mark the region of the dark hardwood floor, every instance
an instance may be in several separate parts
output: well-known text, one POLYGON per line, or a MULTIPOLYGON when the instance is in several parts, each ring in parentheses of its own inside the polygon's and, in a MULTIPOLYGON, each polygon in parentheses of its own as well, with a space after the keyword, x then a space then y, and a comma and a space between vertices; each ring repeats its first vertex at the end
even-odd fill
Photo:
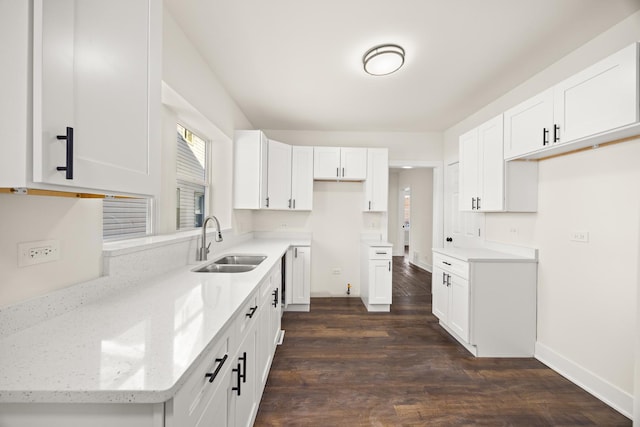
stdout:
POLYGON ((430 274, 404 262, 404 257, 394 257, 393 300, 391 313, 367 313, 359 298, 313 298, 310 313, 285 312, 281 325, 286 331, 284 342, 277 350, 255 424, 259 426, 423 426, 631 426, 631 421, 534 359, 474 358, 441 328, 431 313, 430 274))

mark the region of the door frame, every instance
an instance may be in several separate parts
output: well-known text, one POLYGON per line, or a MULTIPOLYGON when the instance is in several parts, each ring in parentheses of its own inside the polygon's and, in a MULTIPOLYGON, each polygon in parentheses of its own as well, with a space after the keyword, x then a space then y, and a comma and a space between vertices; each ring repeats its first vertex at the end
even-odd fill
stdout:
POLYGON ((427 161, 405 160, 393 160, 389 162, 389 168, 401 168, 407 166, 414 168, 430 168, 433 172, 433 213, 432 247, 439 248, 443 247, 444 241, 444 170, 442 161, 427 161))

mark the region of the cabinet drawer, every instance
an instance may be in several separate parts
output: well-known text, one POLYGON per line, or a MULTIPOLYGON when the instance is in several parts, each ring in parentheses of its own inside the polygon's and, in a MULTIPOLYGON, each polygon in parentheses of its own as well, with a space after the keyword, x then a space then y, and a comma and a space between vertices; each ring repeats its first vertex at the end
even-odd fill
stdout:
POLYGON ((369 250, 369 256, 368 258, 373 260, 378 259, 391 259, 392 255, 392 248, 390 247, 370 247, 369 250))
POLYGON ((230 353, 230 336, 227 331, 223 336, 206 355, 204 359, 190 376, 180 390, 173 399, 173 418, 175 425, 186 426, 194 426, 200 418, 214 392, 220 387, 226 387, 224 379, 226 373, 232 364, 233 357, 230 353))
POLYGON ((260 302, 259 300, 260 292, 259 290, 253 293, 252 295, 242 307, 237 316, 235 321, 235 325, 237 333, 237 342, 242 342, 246 333, 251 325, 256 322, 256 320, 259 314, 260 302))
POLYGON ((437 253, 433 253, 433 261, 434 265, 441 268, 445 271, 451 274, 454 274, 464 279, 468 279, 469 273, 469 267, 467 262, 451 257, 437 253))

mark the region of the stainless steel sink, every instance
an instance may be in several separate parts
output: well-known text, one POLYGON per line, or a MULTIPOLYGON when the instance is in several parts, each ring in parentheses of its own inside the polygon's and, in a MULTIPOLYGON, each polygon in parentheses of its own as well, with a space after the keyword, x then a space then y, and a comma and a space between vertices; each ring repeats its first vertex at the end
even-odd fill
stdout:
POLYGON ((252 265, 254 266, 259 264, 266 259, 266 256, 260 255, 228 255, 214 261, 214 264, 229 265, 252 265))
POLYGON ((194 272, 213 273, 238 273, 250 271, 256 268, 256 265, 227 264, 221 264, 211 263, 197 269, 193 270, 194 272))
POLYGON ((227 255, 216 260, 206 265, 193 270, 194 272, 213 273, 238 273, 250 271, 256 268, 257 265, 264 261, 267 257, 263 255, 251 255, 233 254, 231 255, 227 255))

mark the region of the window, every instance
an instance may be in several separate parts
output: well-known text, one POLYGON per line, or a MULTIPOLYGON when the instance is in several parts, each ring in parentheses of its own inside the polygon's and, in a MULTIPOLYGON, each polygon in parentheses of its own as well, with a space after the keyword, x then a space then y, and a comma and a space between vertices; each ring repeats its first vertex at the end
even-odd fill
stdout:
POLYGON ((177 159, 176 172, 177 180, 176 203, 176 229, 181 230, 201 227, 205 216, 205 212, 207 188, 207 153, 208 147, 206 141, 178 123, 177 128, 177 159))
POLYGON ((105 198, 103 201, 103 240, 124 239, 145 236, 150 232, 149 225, 150 200, 143 198, 105 198))

